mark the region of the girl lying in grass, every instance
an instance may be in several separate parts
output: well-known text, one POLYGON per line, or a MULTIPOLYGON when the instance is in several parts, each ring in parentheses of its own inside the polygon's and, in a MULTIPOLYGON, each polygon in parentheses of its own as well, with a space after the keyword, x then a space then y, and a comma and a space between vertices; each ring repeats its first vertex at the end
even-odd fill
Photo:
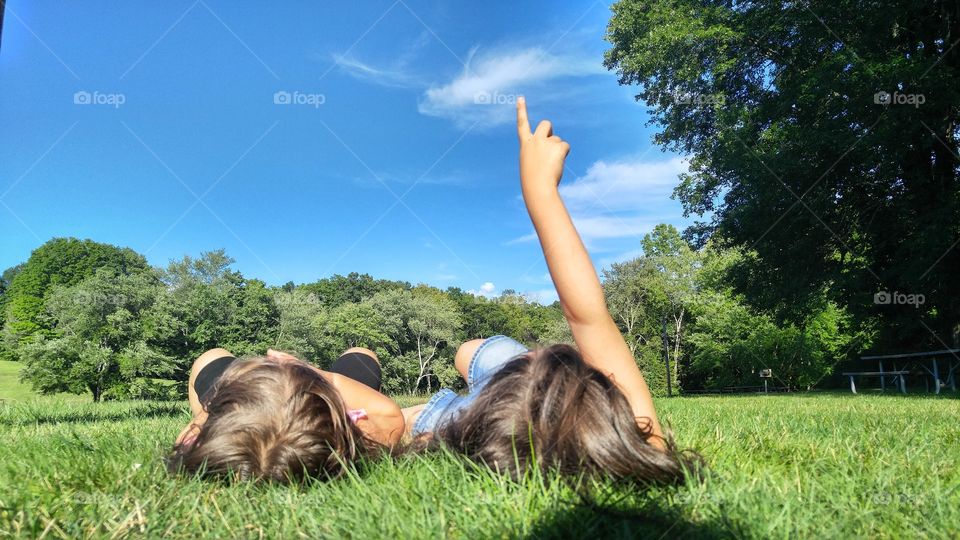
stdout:
POLYGON ((557 191, 570 145, 553 134, 550 121, 543 121, 531 133, 524 99, 517 99, 517 124, 520 141, 520 172, 523 197, 539 238, 564 314, 579 350, 563 344, 532 351, 505 335, 467 342, 458 349, 454 364, 468 383, 469 394, 461 397, 446 388, 433 396, 427 404, 404 409, 407 431, 426 448, 445 446, 516 478, 523 476, 531 464, 573 475, 595 474, 645 483, 673 483, 682 481, 686 458, 679 453, 670 437, 664 436, 646 383, 628 347, 608 311, 599 278, 557 191))
POLYGON ((400 440, 404 426, 400 408, 389 398, 380 393, 381 371, 377 355, 366 349, 354 348, 345 352, 333 365, 330 371, 322 371, 289 354, 268 350, 267 356, 238 359, 224 349, 213 349, 202 354, 193 364, 188 389, 193 419, 177 438, 169 463, 171 471, 213 477, 233 477, 253 480, 262 479, 284 482, 298 481, 307 477, 332 478, 340 475, 349 464, 362 456, 392 448, 400 440))

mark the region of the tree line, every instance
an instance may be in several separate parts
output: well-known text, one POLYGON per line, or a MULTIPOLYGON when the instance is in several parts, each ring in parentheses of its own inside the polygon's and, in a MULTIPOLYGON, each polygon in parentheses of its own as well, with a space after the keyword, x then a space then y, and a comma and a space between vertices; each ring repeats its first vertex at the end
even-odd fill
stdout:
POLYGON ((270 286, 230 268, 234 261, 222 250, 177 259, 162 268, 151 267, 143 256, 131 250, 88 240, 57 238, 35 250, 27 262, 7 270, 0 285, 0 311, 3 315, 1 357, 23 363, 22 377, 40 392, 90 393, 94 399, 175 398, 183 396, 193 358, 212 347, 224 347, 238 355, 263 354, 268 347, 289 351, 325 368, 345 349, 355 346, 369 347, 379 355, 384 369, 384 389, 389 392, 429 392, 442 386, 461 387, 452 359, 457 347, 463 340, 506 333, 532 344, 565 339, 563 317, 558 306, 542 306, 510 290, 492 300, 453 288, 442 290, 425 285, 377 279, 365 274, 337 275, 310 283, 270 286))
MULTIPOLYGON (((541 305, 511 290, 491 299, 454 288, 443 290, 428 285, 378 279, 366 274, 336 275, 309 283, 272 286, 230 268, 234 261, 221 249, 172 261, 165 267, 152 267, 135 251, 89 240, 57 238, 35 250, 27 262, 7 270, 0 282, 0 312, 3 316, 0 357, 23 362, 22 377, 40 392, 90 393, 94 399, 182 398, 192 359, 211 347, 224 347, 238 355, 261 354, 269 347, 289 351, 324 368, 348 347, 363 346, 374 350, 382 360, 385 391, 395 393, 429 392, 444 386, 457 389, 463 385, 452 361, 457 346, 465 340, 501 334, 511 335, 530 346, 573 341, 559 304, 541 305)), ((818 309, 800 325, 778 322, 772 314, 753 309, 730 285, 730 271, 749 254, 710 245, 694 250, 671 225, 660 225, 642 239, 643 255, 603 270, 603 283, 609 307, 655 394, 666 394, 668 374, 674 391, 757 385, 759 369, 772 368, 780 386, 804 389, 820 382, 839 362, 872 343, 869 332, 854 331, 851 316, 824 296, 818 309)))

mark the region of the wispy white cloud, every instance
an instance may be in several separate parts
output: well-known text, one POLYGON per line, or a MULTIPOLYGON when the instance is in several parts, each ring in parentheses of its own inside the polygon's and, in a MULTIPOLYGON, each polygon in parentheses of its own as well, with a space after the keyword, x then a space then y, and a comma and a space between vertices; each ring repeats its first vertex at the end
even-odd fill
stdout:
POLYGON ((376 171, 376 177, 370 174, 349 177, 356 185, 369 188, 382 189, 384 183, 402 186, 410 186, 414 184, 423 185, 462 186, 471 184, 474 179, 473 175, 463 170, 445 171, 433 171, 425 176, 415 170, 406 171, 376 171))
POLYGON ((348 74, 357 79, 383 86, 398 88, 420 88, 425 83, 404 66, 389 68, 380 68, 364 62, 352 56, 346 56, 334 53, 333 58, 336 65, 348 74))
POLYGON ((522 48, 513 47, 488 50, 472 49, 462 71, 447 83, 431 85, 424 93, 418 107, 421 114, 448 119, 465 126, 477 123, 486 126, 508 123, 514 116, 513 107, 516 97, 538 89, 548 82, 563 78, 580 77, 606 73, 596 58, 571 54, 553 54, 538 47, 522 48))
POLYGON ((598 75, 609 76, 595 56, 579 52, 561 52, 547 51, 540 47, 527 47, 514 44, 471 49, 461 70, 451 78, 444 79, 437 73, 424 72, 421 51, 430 40, 422 36, 410 44, 400 47, 401 54, 394 59, 380 62, 361 59, 351 53, 333 54, 333 61, 342 71, 359 80, 385 87, 415 89, 422 92, 418 101, 418 111, 423 115, 451 120, 461 127, 476 126, 482 128, 510 122, 514 118, 513 106, 518 95, 537 93, 537 103, 544 104, 563 99, 576 89, 569 83, 569 79, 598 75), (564 90, 557 90, 556 81, 565 81, 564 90), (545 91, 548 83, 550 92, 545 91))
POLYGON ((373 62, 361 60, 349 49, 343 53, 333 53, 332 58, 336 66, 342 71, 356 79, 386 87, 399 88, 425 88, 429 83, 429 79, 419 74, 415 67, 427 46, 431 43, 433 39, 428 31, 424 30, 412 38, 395 45, 400 54, 378 66, 373 62))
POLYGON ((537 240, 537 234, 534 232, 509 240, 503 244, 508 246, 511 245, 526 243, 531 242, 537 240))

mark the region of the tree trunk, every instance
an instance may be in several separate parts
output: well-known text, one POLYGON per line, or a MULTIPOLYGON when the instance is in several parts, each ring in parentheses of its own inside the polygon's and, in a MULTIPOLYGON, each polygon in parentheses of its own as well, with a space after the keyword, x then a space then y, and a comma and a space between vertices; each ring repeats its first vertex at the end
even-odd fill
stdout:
POLYGON ((679 376, 678 378, 679 370, 678 368, 679 364, 679 358, 681 347, 681 337, 683 324, 683 320, 685 315, 685 310, 681 308, 678 318, 675 315, 675 335, 674 348, 673 375, 673 380, 678 382, 679 376))

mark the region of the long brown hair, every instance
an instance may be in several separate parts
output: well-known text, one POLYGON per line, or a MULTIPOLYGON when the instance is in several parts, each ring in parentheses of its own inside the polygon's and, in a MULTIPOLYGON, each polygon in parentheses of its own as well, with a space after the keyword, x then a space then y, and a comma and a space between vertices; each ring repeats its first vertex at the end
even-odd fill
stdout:
POLYGON ((665 436, 665 451, 651 445, 652 428, 639 425, 625 396, 608 377, 585 363, 577 350, 568 345, 554 345, 508 362, 495 374, 468 407, 430 436, 424 436, 416 447, 424 450, 444 446, 516 479, 522 477, 533 467, 574 476, 597 475, 641 483, 660 484, 683 483, 686 470, 697 470, 701 460, 696 454, 679 452, 670 433, 665 436))
POLYGON ((336 389, 311 367, 299 362, 279 363, 259 356, 235 361, 216 383, 209 401, 203 404, 209 416, 195 439, 175 446, 167 464, 171 471, 210 477, 248 480, 267 480, 285 483, 311 478, 335 478, 359 458, 376 448, 348 417, 346 406, 336 389))

